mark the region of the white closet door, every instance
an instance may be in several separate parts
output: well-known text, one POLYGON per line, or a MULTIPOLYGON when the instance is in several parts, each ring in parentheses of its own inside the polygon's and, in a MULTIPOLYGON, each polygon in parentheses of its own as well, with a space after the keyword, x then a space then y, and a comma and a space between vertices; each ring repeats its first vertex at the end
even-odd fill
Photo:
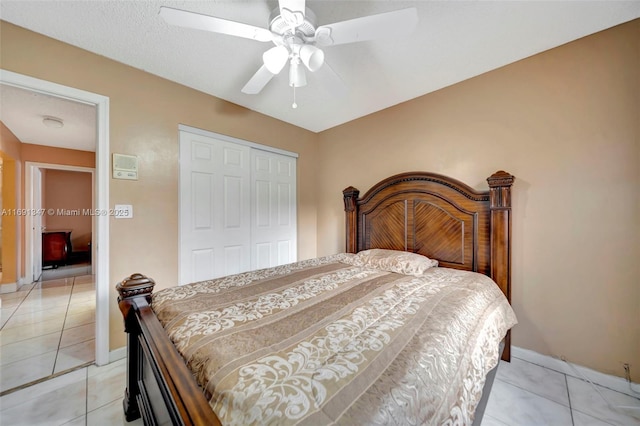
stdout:
POLYGON ((296 202, 296 159, 288 156, 252 148, 251 155, 251 163, 252 167, 251 186, 252 201, 251 208, 251 269, 259 269, 284 264, 296 261, 297 255, 296 202))
POLYGON ((210 137, 181 131, 180 138, 180 284, 184 284, 245 271, 250 269, 250 151, 249 147, 210 137))

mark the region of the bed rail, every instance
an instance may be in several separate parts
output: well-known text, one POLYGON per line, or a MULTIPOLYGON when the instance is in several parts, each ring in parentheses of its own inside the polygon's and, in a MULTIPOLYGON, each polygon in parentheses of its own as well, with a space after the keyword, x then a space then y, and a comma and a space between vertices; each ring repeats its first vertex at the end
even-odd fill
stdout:
POLYGON ((125 397, 123 403, 126 421, 131 421, 142 417, 145 425, 165 424, 182 425, 220 425, 220 421, 210 407, 201 389, 196 383, 181 356, 177 351, 150 307, 151 297, 155 281, 141 274, 133 274, 115 286, 119 294, 118 303, 124 318, 125 330, 128 335, 127 367, 125 397))

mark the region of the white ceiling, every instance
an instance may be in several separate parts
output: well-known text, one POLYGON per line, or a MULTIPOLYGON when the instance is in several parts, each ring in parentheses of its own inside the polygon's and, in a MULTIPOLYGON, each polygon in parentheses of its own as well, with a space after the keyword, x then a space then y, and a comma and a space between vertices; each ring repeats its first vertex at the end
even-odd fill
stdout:
POLYGON ((25 143, 66 148, 87 151, 95 151, 96 143, 96 110, 94 106, 19 88, 0 83, 0 119, 21 142, 25 143), (44 117, 54 117, 63 120, 63 128, 51 128, 44 125, 43 121, 44 117))
POLYGON ((239 91, 262 63, 261 54, 274 45, 251 40, 167 25, 157 14, 161 5, 197 12, 267 28, 271 10, 277 7, 277 1, 256 0, 252 1, 33 1, 1 0, 0 7, 1 19, 96 53, 309 130, 318 132, 439 89, 585 36, 640 17, 640 1, 310 1, 306 5, 314 11, 320 25, 408 7, 417 7, 419 25, 410 37, 362 42, 324 48, 326 61, 341 78, 349 91, 337 98, 313 74, 308 73, 309 85, 296 90, 298 109, 291 108, 293 94, 284 72, 274 78, 259 95, 247 95, 239 91))

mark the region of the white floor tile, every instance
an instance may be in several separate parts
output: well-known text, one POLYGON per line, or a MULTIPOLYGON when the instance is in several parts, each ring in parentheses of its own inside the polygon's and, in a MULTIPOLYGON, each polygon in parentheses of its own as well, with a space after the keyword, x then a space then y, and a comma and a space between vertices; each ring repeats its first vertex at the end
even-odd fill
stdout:
POLYGON ((508 425, 529 426, 551 425, 556 426, 572 426, 570 409, 562 404, 555 402, 513 385, 496 379, 493 385, 486 410, 487 415, 508 425))
MULTIPOLYGON (((23 398, 17 404, 15 395, 13 399, 14 403, 8 408, 3 403, 0 413, 0 423, 13 426, 22 425, 60 425, 84 415, 86 411, 86 378, 79 375, 78 380, 69 381, 66 375, 56 378, 20 391, 23 398), (48 391, 44 394, 37 389, 41 386, 46 386, 48 391)), ((14 393, 6 396, 11 397, 14 393)))
POLYGON ((86 418, 86 414, 82 416, 78 417, 68 422, 61 425, 62 426, 87 426, 86 418))
POLYGON ((605 422, 588 415, 572 409, 573 422, 574 420, 574 426, 617 426, 605 422))
POLYGON ((122 359, 103 367, 90 366, 88 370, 87 408, 89 412, 114 401, 122 401, 124 397, 124 391, 126 383, 126 360, 122 359))
POLYGON ((61 329, 67 312, 49 311, 45 310, 45 311, 32 312, 24 314, 19 314, 16 312, 5 324, 3 330, 32 324, 45 322, 46 323, 56 323, 61 329))
POLYGON ((24 303, 16 309, 16 314, 21 315, 39 312, 43 312, 56 313, 64 314, 67 309, 67 305, 63 304, 44 306, 40 303, 24 303))
POLYGON ((95 285, 95 276, 93 275, 84 275, 80 276, 76 276, 75 279, 74 284, 77 285, 87 284, 91 284, 95 285))
POLYGON ((26 401, 43 397, 56 390, 73 384, 77 382, 86 382, 87 370, 81 369, 62 375, 50 379, 29 387, 22 389, 16 391, 0 397, 0 412, 19 405, 26 401))
POLYGON ((490 416, 485 414, 482 421, 481 426, 510 426, 490 416))
POLYGON ((0 393, 16 387, 48 376, 52 374, 57 351, 52 351, 38 356, 26 358, 22 360, 0 366, 0 376, 2 379, 0 382, 0 393))
POLYGON ((95 361, 95 340, 93 339, 87 341, 65 347, 61 347, 58 352, 53 372, 58 373, 64 371, 95 361))
POLYGON ((41 322, 39 323, 35 323, 13 328, 0 330, 0 346, 2 346, 31 338, 48 334, 62 330, 62 324, 55 322, 41 322))
POLYGON ((66 316, 63 328, 67 329, 84 325, 92 323, 95 323, 95 312, 90 310, 86 310, 78 313, 70 314, 70 313, 66 316))
POLYGON ((5 307, 5 303, 11 300, 21 300, 25 298, 29 293, 30 289, 24 289, 23 291, 22 287, 20 290, 15 292, 7 293, 0 294, 0 299, 2 302, 2 306, 5 307))
POLYGON ((116 400, 95 410, 91 411, 87 413, 87 425, 111 425, 134 426, 143 425, 142 419, 138 419, 132 422, 128 422, 125 420, 122 402, 122 400, 116 400))
POLYGON ((0 305, 4 311, 5 308, 6 309, 15 309, 22 304, 22 303, 24 299, 22 298, 18 298, 20 299, 14 299, 2 300, 0 305))
POLYGON ((636 425, 640 425, 640 410, 627 410, 619 408, 615 408, 615 406, 634 406, 640 408, 640 400, 621 393, 617 392, 601 387, 597 387, 607 401, 602 398, 598 392, 593 390, 592 386, 588 382, 571 377, 568 377, 568 382, 572 408, 602 421, 616 425, 622 425, 627 426, 636 425))
POLYGON ((89 323, 83 325, 63 330, 60 345, 61 348, 79 343, 96 338, 95 337, 95 323, 89 323))
POLYGON ((0 330, 4 325, 15 312, 17 308, 17 305, 9 308, 4 308, 0 309, 0 330))
POLYGON ((565 375, 531 363, 513 357, 510 362, 501 361, 497 373, 497 378, 501 380, 562 404, 569 407, 568 392, 565 375))
POLYGON ((5 345, 2 346, 0 352, 0 365, 11 363, 22 360, 27 356, 31 357, 34 356, 57 350, 59 345, 61 332, 56 332, 36 337, 5 345))

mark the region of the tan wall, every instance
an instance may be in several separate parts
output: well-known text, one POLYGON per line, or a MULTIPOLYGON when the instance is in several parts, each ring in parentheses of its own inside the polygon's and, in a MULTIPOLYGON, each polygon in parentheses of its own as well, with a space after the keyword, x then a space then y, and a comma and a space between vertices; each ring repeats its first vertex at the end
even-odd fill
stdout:
POLYGON ((21 150, 22 160, 24 161, 73 166, 95 168, 95 154, 94 152, 69 149, 23 143, 21 143, 21 150))
POLYGON ((567 357, 570 361, 612 374, 623 375, 623 361, 640 368, 640 77, 640 19, 577 41, 333 129, 320 134, 318 255, 344 250, 344 222, 340 191, 351 184, 363 191, 388 175, 411 170, 422 170, 451 175, 478 189, 487 189, 485 178, 500 168, 516 175, 513 199, 513 305, 520 321, 512 333, 515 345, 545 354, 567 357))
POLYGON ((59 230, 70 230, 72 247, 74 251, 88 250, 88 245, 91 241, 92 233, 92 216, 81 212, 92 209, 92 200, 93 186, 91 173, 50 169, 46 171, 46 177, 43 181, 43 208, 55 211, 55 214, 46 214, 46 226, 48 231, 59 230), (81 213, 79 215, 71 214, 65 214, 69 211, 81 213), (58 214, 61 210, 63 214, 58 214))
POLYGON ((20 161, 21 157, 21 143, 15 135, 6 127, 4 123, 0 121, 0 149, 5 155, 14 159, 20 161))
MULTIPOLYGON (((3 22, 0 28, 0 45, 3 69, 108 96, 110 100, 110 139, 112 152, 139 156, 139 181, 112 180, 110 184, 110 204, 133 204, 134 218, 130 220, 110 220, 110 274, 113 284, 134 272, 142 272, 156 279, 158 289, 177 283, 178 232, 178 124, 184 124, 299 153, 298 170, 298 258, 303 259, 316 256, 316 206, 315 193, 317 149, 315 134, 113 61, 3 22)), ((116 304, 116 295, 112 284, 110 296, 110 348, 115 349, 125 345, 122 320, 116 304)))
POLYGON ((2 208, 7 214, 2 214, 2 234, 0 242, 2 246, 2 278, 0 283, 11 284, 17 283, 20 276, 20 268, 17 238, 23 225, 23 217, 9 212, 22 208, 22 200, 19 196, 21 179, 21 155, 20 142, 17 137, 0 121, 0 156, 3 162, 2 183, 2 208))
POLYGON ((19 163, 0 152, 2 159, 2 207, 2 233, 0 243, 2 246, 2 276, 0 284, 16 284, 19 278, 18 273, 18 248, 15 243, 22 219, 22 216, 15 214, 15 210, 18 209, 18 202, 19 163))

